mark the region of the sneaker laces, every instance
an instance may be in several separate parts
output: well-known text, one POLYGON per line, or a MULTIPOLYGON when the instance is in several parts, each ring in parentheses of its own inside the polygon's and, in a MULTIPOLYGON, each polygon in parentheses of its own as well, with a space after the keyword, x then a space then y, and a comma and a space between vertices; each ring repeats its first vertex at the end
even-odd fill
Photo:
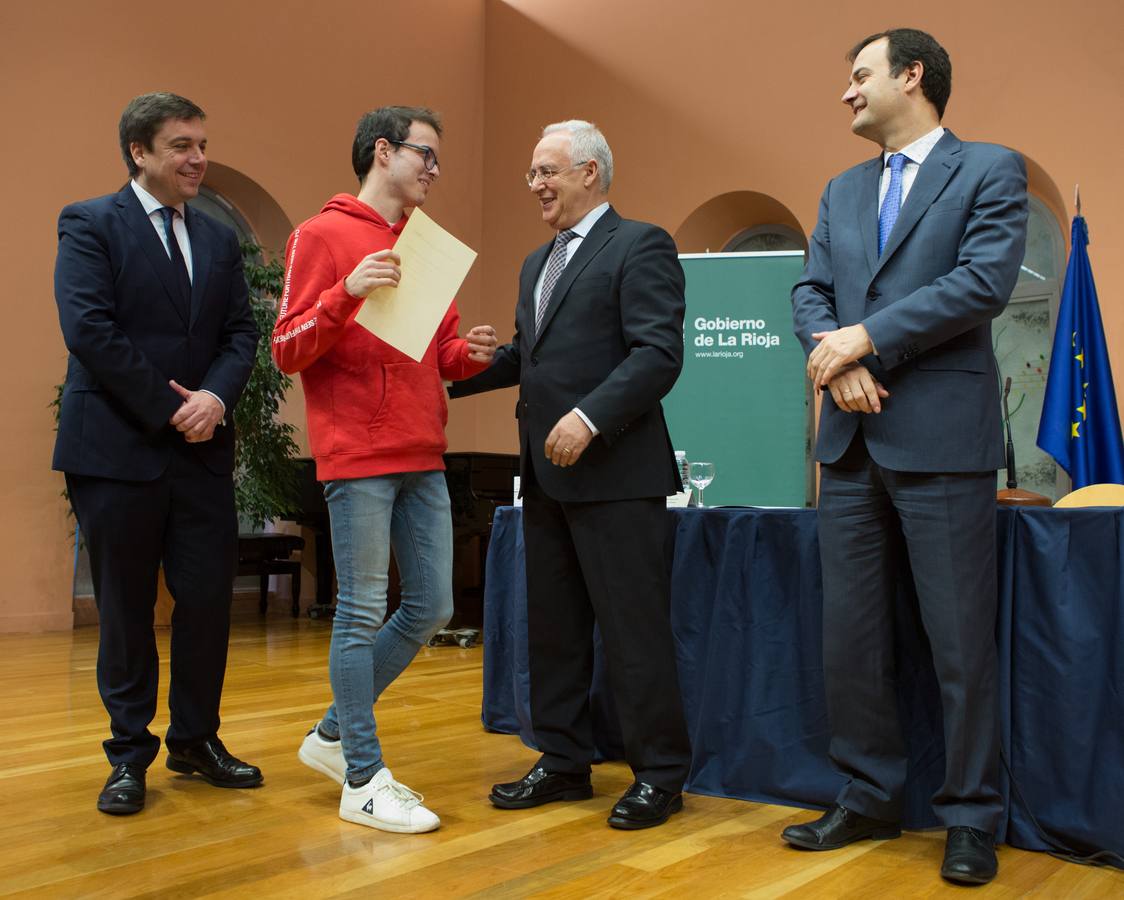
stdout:
POLYGON ((394 780, 392 777, 378 785, 377 790, 387 794, 401 808, 408 809, 422 804, 425 796, 394 780))

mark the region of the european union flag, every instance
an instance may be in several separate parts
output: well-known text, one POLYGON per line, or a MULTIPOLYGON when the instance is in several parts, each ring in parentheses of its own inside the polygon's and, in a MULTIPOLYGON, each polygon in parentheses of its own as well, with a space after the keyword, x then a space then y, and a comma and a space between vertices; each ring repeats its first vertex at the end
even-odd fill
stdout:
POLYGON ((1058 316, 1037 443, 1040 448, 1051 455, 1070 475, 1075 489, 1096 483, 1124 483, 1124 451, 1110 365, 1094 281, 1087 253, 1088 233, 1084 218, 1076 216, 1072 224, 1071 251, 1058 316))

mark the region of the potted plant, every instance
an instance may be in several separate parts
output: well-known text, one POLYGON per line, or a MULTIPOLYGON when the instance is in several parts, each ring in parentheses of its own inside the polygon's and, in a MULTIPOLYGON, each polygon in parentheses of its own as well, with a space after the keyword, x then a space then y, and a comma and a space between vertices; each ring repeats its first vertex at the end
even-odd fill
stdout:
POLYGON ((283 267, 277 259, 265 261, 260 247, 251 243, 242 243, 242 252, 252 311, 261 335, 251 376, 235 409, 236 455, 234 475, 236 506, 241 521, 253 529, 260 529, 266 522, 292 513, 299 506, 296 470, 293 461, 299 452, 293 439, 294 427, 277 419, 279 408, 285 393, 292 385, 292 379, 274 366, 270 350, 270 337, 276 317, 276 304, 283 287, 283 267))

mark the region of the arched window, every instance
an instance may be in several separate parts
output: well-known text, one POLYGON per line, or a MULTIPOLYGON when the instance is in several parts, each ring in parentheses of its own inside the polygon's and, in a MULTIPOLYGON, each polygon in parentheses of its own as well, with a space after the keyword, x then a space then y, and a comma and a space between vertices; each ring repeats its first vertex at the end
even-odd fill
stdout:
MULTIPOLYGON (((1009 404, 1019 486, 1055 499, 1068 489, 1063 483, 1059 492, 1059 470, 1051 457, 1038 449, 1035 442, 1042 408, 1053 334, 1064 275, 1064 237, 1056 218, 1041 200, 1030 196, 1027 244, 1017 283, 1007 308, 992 324, 993 343, 1002 384, 1008 376, 1012 381, 1009 404)), ((997 478, 1000 489, 1006 486, 1007 472, 1001 469, 997 478)))
POLYGON ((723 247, 723 252, 755 252, 806 251, 806 242, 802 234, 789 226, 777 223, 755 225, 738 233, 723 247))
POLYGON ((250 225, 234 205, 221 194, 206 185, 201 185, 197 197, 187 202, 194 209, 204 213, 233 229, 241 242, 251 241, 256 244, 258 240, 250 225))

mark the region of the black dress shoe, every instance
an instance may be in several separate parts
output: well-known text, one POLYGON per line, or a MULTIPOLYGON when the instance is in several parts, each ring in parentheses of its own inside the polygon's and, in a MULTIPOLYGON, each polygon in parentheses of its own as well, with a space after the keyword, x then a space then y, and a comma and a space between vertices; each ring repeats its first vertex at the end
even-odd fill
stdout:
POLYGON ((142 810, 145 804, 146 789, 144 768, 136 764, 125 763, 115 766, 98 797, 97 806, 99 811, 113 815, 127 815, 136 813, 142 810))
POLYGON ((186 774, 197 772, 208 782, 214 786, 228 788, 247 788, 259 786, 263 780, 261 770, 232 756, 217 737, 213 737, 197 745, 173 752, 169 750, 166 762, 167 768, 175 772, 186 774))
POLYGON ((648 783, 634 782, 614 806, 608 820, 609 825, 617 829, 632 830, 647 828, 663 824, 673 814, 681 810, 683 806, 682 793, 666 791, 648 783))
POLYGON ((576 774, 549 772, 537 765, 526 775, 518 781, 493 785, 489 798, 494 806, 503 809, 518 809, 534 807, 553 801, 568 801, 589 799, 593 795, 589 774, 576 774))
POLYGON ((965 826, 955 826, 948 829, 944 858, 941 870, 942 877, 952 882, 964 884, 986 884, 994 878, 998 869, 993 836, 988 832, 965 826))
POLYGON ((866 817, 836 804, 827 810, 821 818, 810 823, 788 826, 782 833, 782 838, 790 844, 809 850, 835 850, 862 839, 884 840, 900 837, 901 832, 899 824, 866 817))

